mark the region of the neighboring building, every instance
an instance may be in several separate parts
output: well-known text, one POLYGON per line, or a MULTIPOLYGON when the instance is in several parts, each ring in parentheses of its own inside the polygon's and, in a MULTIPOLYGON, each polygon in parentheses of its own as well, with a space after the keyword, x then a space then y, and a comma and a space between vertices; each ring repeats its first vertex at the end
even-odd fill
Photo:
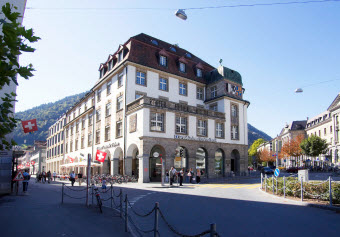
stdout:
POLYGON ((332 124, 330 128, 330 132, 333 136, 333 140, 332 138, 331 141, 329 148, 330 159, 331 159, 333 164, 337 166, 340 166, 339 152, 340 148, 339 134, 339 130, 340 104, 340 93, 339 93, 331 104, 328 109, 328 111, 330 111, 332 119, 332 124))
POLYGON ((63 123, 64 139, 64 153, 52 151, 56 146, 53 142, 59 134, 55 130, 56 123, 51 128, 48 145, 47 166, 64 156, 58 172, 85 171, 87 154, 95 155, 97 149, 108 153, 104 163, 92 162, 92 173, 139 175, 139 182, 159 181, 161 176, 161 156, 165 164, 165 169, 169 169, 173 166, 177 169, 202 169, 205 177, 214 177, 218 175, 246 174, 248 159, 247 152, 248 148, 247 109, 250 103, 243 99, 244 90, 241 75, 237 72, 222 66, 216 69, 199 58, 183 49, 147 35, 140 34, 131 38, 103 63, 99 69, 100 77, 88 94, 65 114, 67 121, 63 123))
POLYGON ((46 168, 46 149, 47 145, 46 141, 35 141, 34 149, 35 150, 31 152, 29 161, 30 165, 30 173, 32 174, 36 174, 37 172, 48 171, 46 168))
MULTIPOLYGON (((12 167, 13 151, 9 151, 8 150, 4 151, 0 151, 0 194, 10 193, 11 191, 12 169, 12 167)), ((26 4, 26 0, 10 0, 12 1, 4 0, 0 0, 0 8, 8 2, 13 5, 17 7, 17 9, 12 8, 12 11, 16 11, 20 13, 23 17, 24 13, 26 4)), ((1 98, 5 96, 5 92, 9 94, 13 92, 15 93, 16 91, 16 84, 12 82, 11 81, 9 85, 6 84, 0 91, 0 103, 2 103, 2 99, 1 98)), ((5 138, 9 141, 13 139, 13 134, 11 133, 5 138)), ((13 114, 15 111, 15 101, 12 102, 13 106, 13 114)), ((0 24, 0 34, 2 34, 2 24, 0 24)), ((23 18, 19 18, 19 22, 22 23, 23 18)), ((0 19, 2 19, 2 16, 0 16, 0 19)))

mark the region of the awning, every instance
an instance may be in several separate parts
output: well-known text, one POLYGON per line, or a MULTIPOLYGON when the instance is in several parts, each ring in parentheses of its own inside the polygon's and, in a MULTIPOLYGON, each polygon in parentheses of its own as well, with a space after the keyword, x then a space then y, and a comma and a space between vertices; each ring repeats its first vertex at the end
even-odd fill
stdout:
MULTIPOLYGON (((60 165, 62 167, 87 167, 87 162, 78 162, 74 163, 71 163, 60 165)), ((101 166, 101 164, 95 163, 92 162, 91 165, 91 167, 96 167, 101 166)))

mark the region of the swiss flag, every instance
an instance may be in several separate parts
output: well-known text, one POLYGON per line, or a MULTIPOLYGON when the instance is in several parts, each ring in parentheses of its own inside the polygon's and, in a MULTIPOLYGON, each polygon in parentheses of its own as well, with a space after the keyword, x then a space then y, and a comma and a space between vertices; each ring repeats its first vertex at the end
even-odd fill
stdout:
POLYGON ((69 160, 70 158, 70 163, 73 163, 74 162, 74 158, 72 158, 68 156, 69 160))
POLYGON ((35 161, 31 161, 31 165, 35 165, 35 161))
POLYGON ((106 157, 107 153, 99 150, 97 150, 96 156, 96 160, 100 162, 104 162, 106 157))
POLYGON ((27 133, 37 131, 38 129, 36 121, 36 119, 31 119, 33 120, 22 121, 22 126, 24 130, 24 133, 27 133))

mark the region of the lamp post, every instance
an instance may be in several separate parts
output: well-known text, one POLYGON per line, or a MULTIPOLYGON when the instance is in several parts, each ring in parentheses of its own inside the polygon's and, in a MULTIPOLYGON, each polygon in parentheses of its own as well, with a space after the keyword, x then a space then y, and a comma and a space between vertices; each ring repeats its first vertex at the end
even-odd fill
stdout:
POLYGON ((187 16, 184 10, 185 9, 178 9, 175 13, 175 15, 179 18, 183 20, 186 20, 187 18, 187 16))

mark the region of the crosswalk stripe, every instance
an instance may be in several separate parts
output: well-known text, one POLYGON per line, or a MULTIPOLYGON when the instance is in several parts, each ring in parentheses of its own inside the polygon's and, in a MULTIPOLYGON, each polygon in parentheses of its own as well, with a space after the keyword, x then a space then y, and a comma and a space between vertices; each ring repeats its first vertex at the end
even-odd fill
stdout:
POLYGON ((261 186, 260 184, 256 185, 255 185, 251 187, 245 188, 248 189, 252 189, 257 188, 261 186))
POLYGON ((235 189, 243 188, 251 186, 253 186, 253 184, 249 185, 242 185, 238 187, 235 187, 235 189))

